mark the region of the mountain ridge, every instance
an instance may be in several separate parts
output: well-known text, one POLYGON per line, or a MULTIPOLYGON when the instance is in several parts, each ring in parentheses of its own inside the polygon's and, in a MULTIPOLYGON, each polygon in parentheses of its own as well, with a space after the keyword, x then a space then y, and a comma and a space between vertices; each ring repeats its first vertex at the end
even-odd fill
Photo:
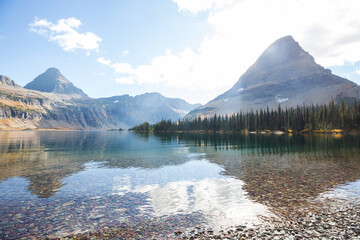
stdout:
POLYGON ((55 68, 51 68, 41 74, 32 81, 36 85, 25 88, 18 85, 8 77, 0 75, 0 129, 28 129, 45 128, 89 130, 120 128, 129 128, 144 121, 148 121, 154 123, 163 119, 170 119, 177 120, 183 117, 191 110, 199 106, 190 104, 183 100, 172 98, 167 98, 158 93, 148 93, 132 97, 128 95, 116 96, 96 99, 88 97, 82 90, 77 88, 55 68), (58 88, 62 83, 71 88, 58 88), (50 77, 50 85, 46 81, 46 76, 50 77), (181 111, 176 112, 177 108, 181 111), (41 89, 41 91, 35 89, 41 89))
POLYGON ((307 52, 294 40, 292 36, 286 36, 277 40, 268 47, 229 90, 218 96, 204 105, 190 112, 186 117, 191 118, 201 116, 211 116, 215 114, 229 114, 236 113, 240 111, 256 110, 262 108, 277 108, 279 104, 283 107, 293 107, 304 104, 321 104, 328 103, 332 98, 339 100, 345 97, 348 99, 358 99, 359 95, 355 91, 358 85, 347 79, 335 75, 329 70, 316 63, 314 58, 307 52))

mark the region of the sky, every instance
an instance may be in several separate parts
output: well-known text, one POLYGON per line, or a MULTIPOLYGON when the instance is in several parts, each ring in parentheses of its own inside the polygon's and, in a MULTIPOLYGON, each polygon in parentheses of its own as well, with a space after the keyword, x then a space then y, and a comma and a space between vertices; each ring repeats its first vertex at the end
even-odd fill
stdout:
POLYGON ((55 67, 66 77, 91 97, 96 98, 127 94, 133 96, 149 92, 158 92, 167 97, 181 98, 191 103, 205 103, 231 88, 239 78, 271 43, 284 36, 290 35, 324 67, 331 69, 333 73, 360 84, 360 1, 356 0, 189 0, 108 0, 101 1, 89 0, 34 0, 30 1, 18 0, 0 0, 0 74, 9 77, 21 86, 25 85, 48 68, 55 67))

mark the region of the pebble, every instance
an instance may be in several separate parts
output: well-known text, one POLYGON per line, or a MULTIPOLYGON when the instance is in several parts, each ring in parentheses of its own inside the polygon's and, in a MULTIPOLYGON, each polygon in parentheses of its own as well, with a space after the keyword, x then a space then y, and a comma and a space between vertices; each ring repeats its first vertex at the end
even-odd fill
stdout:
POLYGON ((214 235, 210 235, 205 229, 195 236, 191 230, 188 235, 183 235, 181 239, 287 239, 291 240, 300 239, 316 239, 320 240, 331 239, 360 239, 360 202, 333 201, 331 202, 324 202, 324 205, 315 210, 313 209, 302 209, 302 212, 294 213, 292 219, 280 219, 282 220, 269 219, 261 225, 256 227, 242 226, 237 226, 232 229, 225 229, 220 231, 214 235), (301 216, 305 212, 309 213, 305 216, 301 216), (342 206, 341 210, 338 206, 342 206))

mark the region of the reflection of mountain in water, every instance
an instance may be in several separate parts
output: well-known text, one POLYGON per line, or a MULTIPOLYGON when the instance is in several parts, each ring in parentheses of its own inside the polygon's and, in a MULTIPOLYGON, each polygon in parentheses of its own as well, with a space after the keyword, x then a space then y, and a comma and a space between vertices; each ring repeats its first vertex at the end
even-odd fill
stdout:
POLYGON ((338 185, 353 182, 360 178, 360 162, 359 137, 346 135, 304 135, 284 136, 268 135, 199 135, 195 138, 191 135, 184 137, 183 142, 187 144, 192 143, 198 146, 212 146, 216 151, 206 153, 206 158, 210 161, 224 167, 224 175, 235 177, 245 182, 243 188, 251 198, 274 209, 279 213, 287 215, 297 208, 308 205, 309 200, 338 185), (241 151, 223 151, 229 149, 238 149, 241 151))
POLYGON ((178 165, 189 160, 185 158, 180 158, 178 152, 172 153, 173 149, 166 144, 159 148, 159 143, 157 139, 153 137, 136 136, 132 134, 115 132, 43 132, 27 131, 23 132, 15 131, 7 131, 5 132, 0 132, 0 152, 1 156, 0 167, 0 181, 9 178, 17 176, 26 178, 30 181, 29 190, 40 197, 45 198, 52 196, 63 185, 62 180, 65 177, 83 170, 85 163, 92 161, 101 162, 103 166, 111 168, 127 168, 131 167, 144 168, 158 168, 165 165, 178 165), (164 155, 167 157, 155 157, 164 155))
POLYGON ((318 134, 314 135, 290 134, 279 135, 271 134, 187 134, 189 133, 175 136, 161 134, 157 136, 162 142, 179 141, 179 143, 186 146, 209 147, 213 148, 215 150, 240 150, 241 154, 274 154, 297 153, 318 153, 331 152, 335 153, 348 152, 358 153, 358 147, 360 143, 360 139, 358 136, 337 134, 318 134))
POLYGON ((82 166, 76 162, 72 162, 70 158, 65 155, 56 157, 56 153, 46 148, 42 143, 43 139, 40 138, 36 132, 1 132, 0 135, 1 142, 0 149, 1 156, 0 167, 0 180, 18 176, 27 178, 30 182, 28 189, 40 197, 45 198, 52 196, 62 185, 61 180, 64 177, 82 169, 82 166))
POLYGON ((63 184, 63 179, 72 174, 82 171, 88 162, 97 162, 100 166, 108 168, 133 168, 158 169, 167 166, 179 165, 189 161, 205 159, 224 168, 223 175, 234 176, 244 182, 243 188, 247 191, 251 198, 261 203, 280 209, 287 209, 293 205, 305 204, 308 197, 315 197, 320 193, 339 184, 350 182, 360 178, 359 137, 347 135, 284 135, 280 136, 272 135, 245 135, 187 134, 171 135, 167 134, 157 135, 141 135, 123 132, 30 132, 0 132, 0 181, 17 176, 25 178, 30 181, 28 188, 31 192, 43 198, 51 197, 63 184), (202 153, 201 157, 186 157, 191 153, 202 153))
POLYGON ((233 159, 227 158, 226 162, 223 161, 223 156, 215 157, 210 160, 219 164, 223 164, 225 169, 224 173, 225 175, 237 177, 245 182, 244 189, 252 199, 271 207, 283 214, 287 214, 297 208, 308 205, 308 200, 313 199, 321 193, 340 184, 354 181, 360 178, 360 163, 358 157, 350 154, 343 154, 339 155, 328 153, 310 154, 308 153, 300 154, 268 155, 256 155, 238 156, 233 159))

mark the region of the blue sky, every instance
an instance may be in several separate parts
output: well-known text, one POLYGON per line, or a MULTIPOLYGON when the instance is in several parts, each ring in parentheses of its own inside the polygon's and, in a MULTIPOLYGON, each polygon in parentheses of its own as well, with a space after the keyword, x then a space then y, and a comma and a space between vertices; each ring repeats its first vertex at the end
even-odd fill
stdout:
POLYGON ((279 0, 272 1, 260 0, 134 0, 93 1, 85 0, 40 1, 0 0, 0 74, 8 76, 22 86, 50 67, 56 67, 71 81, 91 97, 103 97, 126 94, 135 95, 156 91, 168 97, 180 97, 192 103, 198 102, 205 103, 230 88, 270 43, 285 35, 292 35, 304 49, 314 56, 317 62, 331 69, 334 73, 360 83, 360 19, 358 15, 360 8, 357 0, 326 1, 320 0, 315 3, 311 1, 279 0))

